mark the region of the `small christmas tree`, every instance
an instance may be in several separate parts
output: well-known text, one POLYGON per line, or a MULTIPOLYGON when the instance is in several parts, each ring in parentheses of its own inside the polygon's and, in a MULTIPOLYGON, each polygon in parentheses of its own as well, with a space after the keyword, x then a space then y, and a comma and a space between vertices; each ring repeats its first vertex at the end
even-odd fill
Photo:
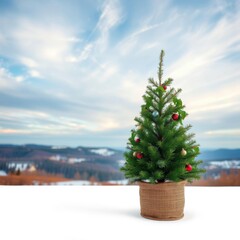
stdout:
POLYGON ((188 114, 184 111, 185 106, 183 105, 182 101, 178 96, 182 89, 176 89, 170 87, 174 79, 169 78, 162 83, 163 67, 163 62, 164 52, 162 49, 160 56, 159 70, 158 73, 159 83, 150 77, 146 92, 143 96, 144 103, 141 107, 140 117, 135 117, 136 124, 136 128, 131 130, 131 135, 128 144, 128 150, 125 154, 126 163, 121 169, 125 174, 126 177, 134 181, 143 181, 152 183, 167 182, 165 181, 178 182, 184 180, 191 182, 194 179, 199 179, 201 173, 206 171, 198 167, 202 161, 194 160, 199 153, 199 146, 193 138, 194 134, 188 132, 192 125, 183 126, 183 121, 188 114))

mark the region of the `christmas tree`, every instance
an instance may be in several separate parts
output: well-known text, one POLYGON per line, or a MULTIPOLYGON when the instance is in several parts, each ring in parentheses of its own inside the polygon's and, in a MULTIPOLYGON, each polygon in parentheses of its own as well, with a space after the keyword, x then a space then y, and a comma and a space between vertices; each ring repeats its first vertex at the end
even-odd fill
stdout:
POLYGON ((199 153, 199 146, 194 139, 194 134, 188 132, 192 125, 183 126, 183 121, 188 114, 187 113, 181 99, 177 96, 183 90, 170 87, 174 79, 169 78, 162 83, 163 69, 163 63, 164 51, 161 50, 158 77, 159 81, 157 83, 153 78, 149 78, 149 83, 146 92, 143 96, 144 103, 141 107, 140 117, 135 117, 136 124, 136 128, 131 130, 131 134, 125 154, 126 163, 121 169, 125 174, 126 177, 134 181, 143 181, 151 183, 156 183, 169 181, 178 182, 184 180, 191 182, 195 179, 199 179, 201 174, 206 171, 198 166, 202 161, 194 160, 199 153))

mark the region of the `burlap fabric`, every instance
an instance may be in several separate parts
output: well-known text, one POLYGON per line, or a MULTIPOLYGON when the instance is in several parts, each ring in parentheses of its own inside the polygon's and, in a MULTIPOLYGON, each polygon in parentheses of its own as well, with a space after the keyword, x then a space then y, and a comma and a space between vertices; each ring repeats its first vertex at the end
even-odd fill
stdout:
POLYGON ((176 220, 181 219, 184 215, 184 206, 185 202, 184 193, 184 187, 187 181, 182 181, 180 182, 168 182, 153 184, 142 182, 138 182, 140 188, 139 191, 140 197, 141 215, 146 218, 157 220, 176 220))

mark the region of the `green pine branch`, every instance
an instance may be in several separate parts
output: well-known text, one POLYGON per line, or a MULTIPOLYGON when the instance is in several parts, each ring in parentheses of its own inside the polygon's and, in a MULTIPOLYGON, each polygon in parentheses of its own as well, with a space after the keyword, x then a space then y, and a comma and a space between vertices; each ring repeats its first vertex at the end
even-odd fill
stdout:
POLYGON ((165 51, 161 50, 160 59, 159 65, 158 76, 159 82, 159 86, 161 86, 161 84, 163 73, 163 62, 164 52, 165 51))

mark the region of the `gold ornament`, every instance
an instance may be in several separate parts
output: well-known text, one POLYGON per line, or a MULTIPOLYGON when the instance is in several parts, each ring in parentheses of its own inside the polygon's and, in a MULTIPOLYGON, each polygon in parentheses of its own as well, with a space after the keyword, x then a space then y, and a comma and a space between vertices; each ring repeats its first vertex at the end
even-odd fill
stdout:
POLYGON ((133 152, 133 156, 136 157, 136 152, 133 152))
POLYGON ((183 156, 185 156, 187 153, 187 151, 183 148, 182 147, 181 154, 183 156))

